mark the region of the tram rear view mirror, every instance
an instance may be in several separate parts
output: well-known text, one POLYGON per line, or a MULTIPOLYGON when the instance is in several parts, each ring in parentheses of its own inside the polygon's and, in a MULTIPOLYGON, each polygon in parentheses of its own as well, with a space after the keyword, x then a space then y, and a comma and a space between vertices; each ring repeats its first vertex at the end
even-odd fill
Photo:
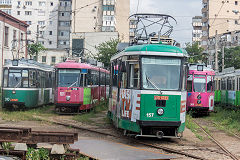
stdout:
POLYGON ((122 62, 121 67, 121 72, 126 72, 126 66, 125 62, 122 62))
POLYGON ((12 66, 18 66, 18 60, 12 60, 12 66))

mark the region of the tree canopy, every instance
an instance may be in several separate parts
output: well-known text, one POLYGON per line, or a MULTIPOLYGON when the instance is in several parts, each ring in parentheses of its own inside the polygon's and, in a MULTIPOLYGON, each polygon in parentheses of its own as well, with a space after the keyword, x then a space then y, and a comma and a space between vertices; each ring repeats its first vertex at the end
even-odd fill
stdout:
POLYGON ((95 58, 100 62, 101 62, 105 65, 104 66, 109 68, 110 66, 110 60, 113 55, 117 53, 117 46, 120 41, 118 40, 120 39, 111 39, 111 40, 104 42, 98 45, 96 48, 98 51, 98 53, 95 58))
MULTIPOLYGON (((225 63, 224 67, 226 68, 233 67, 236 69, 240 69, 240 46, 236 46, 238 47, 229 48, 225 48, 224 51, 225 51, 224 58, 224 65, 225 63)), ((221 67, 222 65, 222 52, 219 52, 219 59, 218 57, 219 62, 218 60, 219 66, 220 68, 218 69, 221 69, 220 65, 221 67)))
POLYGON ((189 57, 188 62, 191 63, 204 63, 202 62, 206 63, 207 59, 207 55, 203 53, 204 49, 205 48, 200 47, 198 43, 196 42, 194 43, 188 43, 186 44, 186 48, 185 48, 189 55, 189 57))
POLYGON ((32 59, 32 56, 34 56, 38 57, 39 52, 47 50, 46 49, 42 44, 38 43, 32 43, 34 44, 29 44, 28 47, 28 53, 32 59))

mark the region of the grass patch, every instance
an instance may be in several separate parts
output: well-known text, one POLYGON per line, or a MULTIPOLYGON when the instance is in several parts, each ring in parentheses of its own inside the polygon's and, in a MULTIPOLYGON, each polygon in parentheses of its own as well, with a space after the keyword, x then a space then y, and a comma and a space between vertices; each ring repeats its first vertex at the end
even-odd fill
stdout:
POLYGON ((42 121, 39 119, 34 117, 35 115, 47 117, 55 115, 54 114, 54 106, 45 106, 41 107, 29 110, 23 111, 11 111, 3 110, 0 112, 0 116, 3 120, 10 121, 42 121))
POLYGON ((74 120, 79 122, 88 123, 94 123, 94 121, 90 118, 95 118, 97 114, 107 110, 108 108, 108 103, 105 101, 103 101, 101 102, 93 108, 94 109, 90 111, 90 112, 74 116, 73 119, 74 120))
POLYGON ((227 132, 231 132, 236 134, 240 134, 240 110, 225 109, 220 107, 215 107, 216 113, 211 113, 209 117, 207 117, 205 118, 211 120, 217 124, 216 127, 227 132))
POLYGON ((194 123, 192 117, 190 115, 187 115, 186 119, 187 117, 186 123, 186 127, 192 131, 195 135, 196 137, 202 141, 203 139, 203 138, 199 133, 199 128, 200 130, 199 126, 196 126, 198 125, 194 123))

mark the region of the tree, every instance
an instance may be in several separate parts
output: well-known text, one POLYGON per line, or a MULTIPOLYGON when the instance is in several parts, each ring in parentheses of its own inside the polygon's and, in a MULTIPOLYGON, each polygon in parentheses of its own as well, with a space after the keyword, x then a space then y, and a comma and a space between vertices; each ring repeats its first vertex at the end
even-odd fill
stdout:
POLYGON ((120 41, 118 40, 120 39, 111 39, 111 40, 104 42, 98 45, 96 48, 98 51, 98 53, 96 57, 95 57, 98 61, 103 63, 105 67, 109 68, 110 66, 110 60, 113 55, 117 53, 117 46, 120 41))
POLYGON ((188 43, 186 44, 186 48, 185 48, 189 55, 189 57, 188 62, 191 63, 204 63, 202 62, 207 63, 207 59, 206 54, 203 53, 204 49, 205 48, 200 47, 198 43, 196 42, 192 44, 188 43))
POLYGON ((45 51, 46 49, 42 44, 38 43, 33 43, 35 44, 29 44, 28 47, 28 52, 31 58, 34 56, 36 56, 36 62, 38 58, 38 54, 42 51, 45 51))
MULTIPOLYGON (((224 56, 224 68, 234 67, 236 69, 240 69, 240 46, 236 46, 238 47, 229 48, 225 48, 224 53, 225 53, 224 56)), ((218 56, 219 62, 218 60, 219 66, 223 66, 222 65, 222 52, 219 52, 219 58, 218 56)), ((221 71, 221 67, 219 68, 221 71)))

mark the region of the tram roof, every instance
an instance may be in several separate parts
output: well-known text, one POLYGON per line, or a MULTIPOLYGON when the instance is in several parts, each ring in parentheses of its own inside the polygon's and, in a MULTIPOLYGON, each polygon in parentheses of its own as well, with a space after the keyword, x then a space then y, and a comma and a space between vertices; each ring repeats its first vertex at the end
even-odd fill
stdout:
POLYGON ((202 71, 198 71, 198 65, 190 65, 189 70, 190 75, 192 73, 196 74, 207 73, 210 75, 215 75, 215 72, 212 68, 204 66, 205 65, 200 65, 204 68, 203 69, 202 71))
POLYGON ((94 66, 91 65, 86 63, 80 63, 71 61, 67 61, 65 62, 59 63, 55 65, 55 68, 60 68, 64 69, 62 68, 71 69, 89 69, 99 71, 99 68, 101 72, 111 73, 108 71, 108 70, 94 66))
POLYGON ((15 66, 12 64, 13 60, 7 59, 5 61, 4 67, 20 68, 29 68, 40 69, 46 71, 53 71, 54 68, 52 66, 40 63, 33 60, 25 59, 20 59, 16 61, 18 61, 18 65, 16 66, 15 66))
POLYGON ((170 56, 183 57, 187 57, 188 55, 188 53, 183 49, 175 46, 160 44, 146 44, 142 45, 138 45, 127 47, 124 51, 113 56, 111 60, 112 60, 125 55, 148 55, 165 56, 170 56))

